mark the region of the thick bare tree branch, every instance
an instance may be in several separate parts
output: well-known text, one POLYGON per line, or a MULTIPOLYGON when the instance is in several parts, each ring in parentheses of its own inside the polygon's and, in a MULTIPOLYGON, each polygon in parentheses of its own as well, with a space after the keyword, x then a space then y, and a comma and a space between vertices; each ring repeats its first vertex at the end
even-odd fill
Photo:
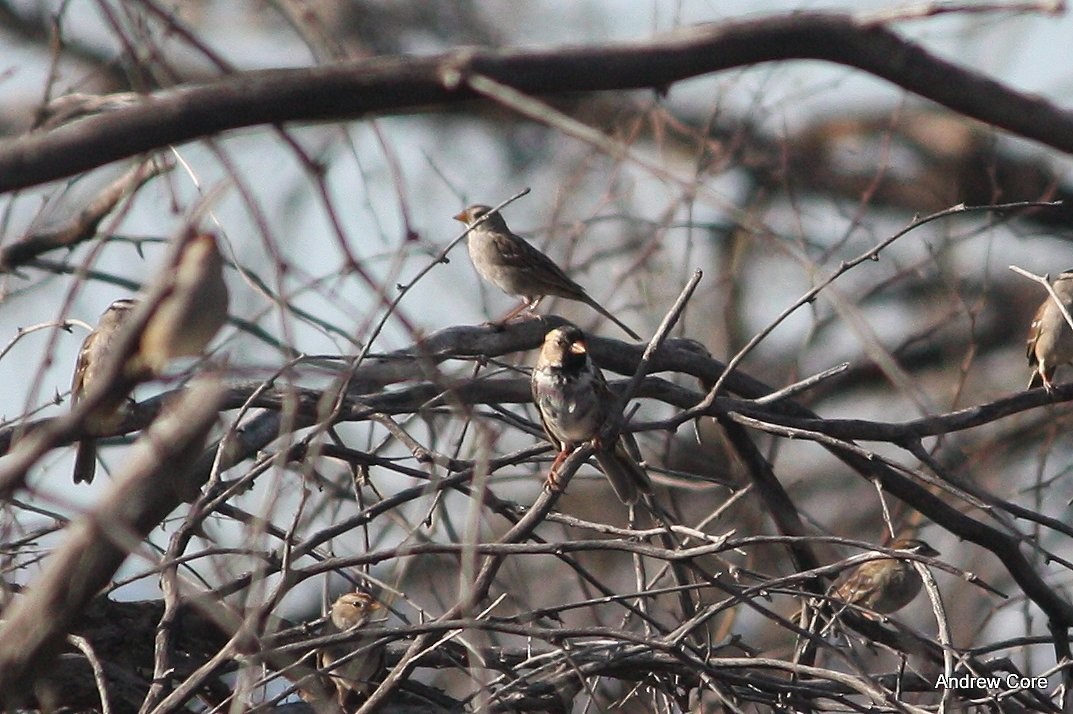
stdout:
POLYGON ((8 140, 0 144, 0 191, 8 191, 62 178, 148 151, 242 127, 300 121, 341 120, 379 114, 401 114, 478 99, 462 80, 469 73, 481 74, 528 94, 538 95, 651 88, 666 92, 675 82, 713 72, 765 62, 814 59, 856 67, 960 113, 1068 153, 1073 153, 1073 114, 1035 96, 1015 91, 973 70, 946 61, 880 25, 864 23, 846 14, 805 13, 707 25, 677 31, 657 38, 614 45, 537 50, 468 49, 431 57, 376 58, 301 69, 240 72, 215 82, 185 85, 146 96, 144 102, 45 132, 8 140))

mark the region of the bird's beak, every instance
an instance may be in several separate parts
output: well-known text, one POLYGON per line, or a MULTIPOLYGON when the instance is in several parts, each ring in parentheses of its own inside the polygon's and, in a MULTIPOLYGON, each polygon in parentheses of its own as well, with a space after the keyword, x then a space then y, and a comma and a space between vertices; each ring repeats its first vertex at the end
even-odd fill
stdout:
POLYGON ((456 220, 463 223, 468 223, 468 211, 463 211, 452 217, 456 220))
POLYGON ((586 354, 587 348, 584 342, 579 340, 571 344, 570 348, 570 352, 574 354, 586 354))

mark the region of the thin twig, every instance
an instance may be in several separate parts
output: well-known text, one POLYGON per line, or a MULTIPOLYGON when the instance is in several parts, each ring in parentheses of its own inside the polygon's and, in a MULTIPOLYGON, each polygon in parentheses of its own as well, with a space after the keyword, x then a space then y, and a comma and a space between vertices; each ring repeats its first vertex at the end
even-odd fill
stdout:
POLYGON ((1039 276, 1029 272, 1017 266, 1012 265, 1008 266, 1010 270, 1022 276, 1041 284, 1047 292, 1050 298, 1060 311, 1068 326, 1073 330, 1073 318, 1062 300, 1055 291, 1048 275, 1039 276))

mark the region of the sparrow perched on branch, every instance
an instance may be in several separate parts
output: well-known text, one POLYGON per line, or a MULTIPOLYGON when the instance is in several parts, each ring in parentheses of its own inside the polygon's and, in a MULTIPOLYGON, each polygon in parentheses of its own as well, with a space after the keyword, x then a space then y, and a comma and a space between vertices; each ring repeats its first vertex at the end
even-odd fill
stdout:
POLYGON ((207 233, 193 236, 186 241, 174 262, 165 269, 171 272, 169 289, 150 317, 140 340, 138 355, 141 365, 154 375, 161 374, 171 359, 178 357, 200 355, 216 333, 226 323, 228 308, 228 291, 223 276, 223 261, 214 235, 207 233))
POLYGON ((499 213, 484 205, 473 205, 453 217, 472 229, 467 238, 469 255, 476 270, 483 278, 509 295, 522 297, 524 303, 507 316, 507 321, 524 310, 533 311, 545 296, 552 295, 585 303, 615 323, 635 340, 641 340, 640 336, 615 316, 596 302, 581 286, 566 275, 564 271, 542 252, 520 237, 512 233, 499 213))
MULTIPOLYGON (((355 698, 361 701, 350 703, 351 708, 368 697, 384 667, 384 650, 377 646, 347 657, 369 643, 357 640, 321 649, 318 653, 318 666, 327 672, 336 690, 339 706, 348 712, 348 701, 355 698)), ((331 606, 329 616, 330 623, 329 634, 361 630, 370 621, 374 614, 383 609, 383 605, 369 594, 361 591, 356 591, 341 595, 331 606)))
MULTIPOLYGON (((121 328, 126 322, 137 302, 131 299, 118 299, 111 303, 101 316, 97 325, 84 340, 80 350, 72 383, 72 405, 79 403, 85 394, 96 386, 101 378, 103 365, 115 347, 115 339, 121 328)), ((127 390, 117 386, 114 392, 87 418, 86 427, 89 431, 105 429, 115 425, 120 416, 119 411, 128 397, 127 390)), ((82 482, 91 483, 95 477, 96 459, 96 440, 88 437, 78 441, 73 478, 76 484, 82 482)))
MULTIPOLYGON (((582 331, 571 324, 551 330, 547 333, 531 377, 532 395, 548 438, 560 451, 549 472, 548 487, 557 491, 556 471, 564 459, 581 443, 595 439, 609 417, 614 398, 599 367, 590 359, 582 331)), ((636 445, 627 433, 622 433, 609 445, 594 443, 597 462, 622 502, 631 505, 638 501, 640 493, 652 494, 652 487, 647 475, 630 450, 636 453, 636 445)))
MULTIPOLYGON (((897 611, 914 599, 922 587, 920 575, 909 560, 886 556, 879 559, 867 561, 854 568, 841 583, 836 586, 833 596, 848 605, 854 605, 876 613, 887 614, 897 611)), ((890 549, 930 557, 938 556, 939 552, 920 539, 899 538, 889 545, 890 549)))
MULTIPOLYGON (((226 320, 228 308, 228 292, 223 277, 223 263, 214 234, 200 234, 188 238, 172 260, 155 280, 165 282, 166 291, 148 317, 134 350, 124 363, 122 384, 115 385, 114 391, 87 420, 86 427, 90 432, 114 427, 121 406, 135 384, 160 375, 172 358, 199 355, 226 320)), ((100 382, 106 364, 118 347, 117 339, 122 327, 134 316, 139 300, 121 299, 112 303, 102 316, 97 327, 85 339, 80 352, 72 384, 72 401, 75 405, 100 382)), ((73 482, 92 482, 95 473, 96 449, 94 439, 86 438, 79 442, 73 482)))
MULTIPOLYGON (((1033 373, 1028 386, 1029 389, 1043 385, 1049 393, 1054 389, 1053 378, 1058 367, 1073 361, 1073 332, 1067 323, 1064 316, 1052 297, 1049 294, 1039 307, 1032 321, 1027 342, 1027 357, 1033 373)), ((1073 268, 1060 274, 1055 280, 1052 287, 1055 293, 1069 312, 1073 313, 1073 268)))

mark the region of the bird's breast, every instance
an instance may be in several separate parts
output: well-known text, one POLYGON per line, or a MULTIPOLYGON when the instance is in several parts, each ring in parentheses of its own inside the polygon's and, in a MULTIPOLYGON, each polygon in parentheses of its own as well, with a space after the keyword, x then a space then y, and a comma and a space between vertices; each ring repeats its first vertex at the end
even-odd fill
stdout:
POLYGON ((538 384, 538 405, 550 430, 561 441, 575 443, 586 441, 596 436, 604 421, 604 409, 594 390, 592 381, 556 372, 547 374, 538 384))
POLYGON ((505 292, 512 295, 521 294, 514 289, 510 268, 505 265, 496 245, 494 237, 482 230, 476 228, 467 239, 467 246, 470 257, 475 269, 481 277, 505 292))

